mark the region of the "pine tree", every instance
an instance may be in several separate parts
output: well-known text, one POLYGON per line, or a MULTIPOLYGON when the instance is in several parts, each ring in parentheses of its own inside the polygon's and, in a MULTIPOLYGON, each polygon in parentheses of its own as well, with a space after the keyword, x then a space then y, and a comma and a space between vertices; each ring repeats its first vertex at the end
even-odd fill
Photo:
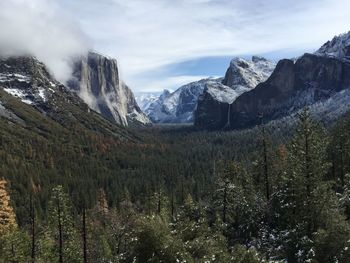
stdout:
POLYGON ((49 205, 49 213, 50 226, 51 234, 58 244, 56 254, 59 263, 68 262, 81 262, 82 258, 79 237, 75 228, 74 227, 74 221, 73 221, 71 204, 68 196, 64 191, 62 186, 58 186, 52 189, 52 196, 49 205))
POLYGON ((317 259, 317 262, 328 262, 331 257, 340 259, 341 252, 344 247, 343 241, 349 236, 349 230, 341 211, 340 204, 331 188, 331 184, 325 180, 328 170, 330 166, 326 159, 327 138, 323 129, 313 121, 307 109, 299 115, 299 124, 295 135, 289 147, 288 156, 288 166, 284 175, 281 180, 276 198, 278 200, 275 204, 277 213, 279 216, 278 224, 279 228, 283 233, 283 246, 286 246, 286 254, 289 262, 305 262, 317 259), (336 248, 332 252, 328 251, 326 255, 330 256, 327 260, 322 256, 323 244, 327 238, 333 238, 333 244, 336 248), (338 235, 339 243, 335 241, 334 233, 344 233, 338 235))
POLYGON ((247 241, 254 235, 256 235, 258 229, 258 225, 262 219, 263 213, 262 199, 256 192, 253 185, 251 176, 243 169, 241 165, 232 161, 227 163, 222 163, 220 168, 216 191, 214 197, 214 206, 221 217, 223 224, 225 235, 228 237, 230 244, 238 241, 236 239, 247 241))

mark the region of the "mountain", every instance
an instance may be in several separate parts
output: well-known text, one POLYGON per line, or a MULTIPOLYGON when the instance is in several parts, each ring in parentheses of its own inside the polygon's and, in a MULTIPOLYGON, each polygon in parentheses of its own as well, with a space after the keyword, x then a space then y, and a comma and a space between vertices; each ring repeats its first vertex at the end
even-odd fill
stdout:
POLYGON ((347 50, 349 46, 348 33, 335 38, 332 41, 328 42, 313 54, 305 54, 295 61, 287 59, 280 60, 274 71, 267 81, 260 84, 254 89, 239 96, 234 102, 227 105, 221 105, 222 112, 216 115, 217 119, 217 125, 213 125, 209 122, 204 121, 199 118, 196 123, 197 127, 209 129, 220 129, 224 128, 237 129, 243 129, 259 124, 262 116, 265 122, 275 120, 294 115, 304 107, 309 106, 315 116, 317 116, 321 119, 327 119, 336 118, 346 113, 350 108, 350 99, 349 95, 350 81, 350 64, 348 60, 347 50))
POLYGON ((149 108, 151 104, 157 100, 159 98, 160 94, 159 92, 137 92, 139 93, 135 93, 135 99, 140 108, 143 112, 149 108))
POLYGON ((157 100, 150 104, 148 108, 145 109, 145 112, 152 121, 156 123, 189 123, 193 122, 193 113, 197 105, 198 98, 201 93, 202 95, 206 83, 215 81, 219 82, 221 79, 214 79, 210 78, 208 79, 202 79, 202 80, 190 83, 181 87, 172 93, 166 90, 161 95, 157 100))
POLYGON ((11 58, 0 58, 0 116, 8 121, 2 125, 2 129, 14 129, 21 130, 25 129, 31 133, 36 133, 42 136, 48 137, 48 134, 55 134, 59 132, 63 135, 69 133, 70 129, 81 130, 87 133, 93 132, 120 138, 129 138, 128 133, 120 127, 114 125, 99 114, 90 110, 88 106, 65 86, 54 79, 43 64, 34 57, 11 57, 11 58))
POLYGON ((211 129, 221 128, 228 125, 229 121, 227 117, 228 105, 232 103, 240 95, 253 89, 260 83, 265 81, 272 73, 276 65, 275 63, 261 57, 253 56, 251 61, 240 58, 235 58, 232 60, 223 80, 220 85, 213 83, 208 83, 205 88, 202 95, 198 98, 198 105, 195 114, 195 125, 202 128, 211 129))
POLYGON ((147 124, 150 123, 149 119, 145 116, 137 104, 133 94, 129 87, 120 79, 117 60, 113 59, 107 57, 90 51, 87 56, 77 61, 74 65, 74 70, 73 77, 68 83, 69 88, 77 93, 80 98, 91 108, 113 122, 126 126, 131 123, 147 124))
MULTIPOLYGON (((197 104, 200 109, 199 117, 214 114, 211 109, 214 105, 209 105, 217 96, 209 96, 217 91, 218 86, 220 95, 219 95, 224 101, 232 99, 232 93, 236 97, 243 93, 252 89, 259 83, 266 80, 270 76, 276 64, 261 57, 253 56, 251 62, 242 58, 236 58, 232 60, 224 78, 210 78, 190 83, 181 87, 174 92, 170 94, 165 98, 155 101, 146 108, 144 110, 146 114, 153 122, 168 123, 192 123, 195 119, 194 115, 197 108, 197 104), (198 99, 202 95, 202 99, 198 99), (227 95, 227 99, 223 98, 227 95), (205 101, 207 97, 209 101, 205 101)), ((219 100, 213 103, 217 104, 223 101, 219 100)))

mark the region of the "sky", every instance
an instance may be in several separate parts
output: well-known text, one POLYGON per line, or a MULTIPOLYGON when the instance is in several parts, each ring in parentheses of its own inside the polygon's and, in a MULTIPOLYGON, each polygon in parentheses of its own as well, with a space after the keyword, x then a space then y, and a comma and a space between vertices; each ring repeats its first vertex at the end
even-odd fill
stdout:
POLYGON ((333 36, 350 31, 350 1, 345 0, 186 0, 6 0, 0 0, 0 53, 8 54, 29 53, 35 55, 45 63, 57 78, 63 82, 69 78, 71 58, 83 54, 88 50, 93 50, 117 59, 123 80, 136 92, 145 91, 160 91, 164 89, 174 89, 186 83, 208 77, 223 76, 232 58, 238 56, 249 58, 253 55, 261 55, 273 60, 296 57, 306 52, 313 52, 333 36))

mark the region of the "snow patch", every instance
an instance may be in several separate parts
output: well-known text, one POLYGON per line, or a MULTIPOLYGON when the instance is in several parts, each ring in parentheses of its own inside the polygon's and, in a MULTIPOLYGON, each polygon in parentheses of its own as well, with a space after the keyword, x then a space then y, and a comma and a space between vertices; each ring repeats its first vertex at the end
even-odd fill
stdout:
POLYGON ((10 88, 4 88, 4 91, 11 95, 20 99, 21 99, 21 101, 27 104, 31 105, 33 104, 33 100, 32 102, 31 100, 27 98, 27 94, 23 91, 18 89, 10 88))
POLYGON ((7 82, 16 81, 29 83, 31 79, 30 77, 23 75, 19 74, 5 73, 0 73, 0 82, 7 82))
MULTIPOLYGON (((241 94, 231 88, 220 83, 211 82, 207 84, 207 87, 206 92, 210 94, 214 100, 215 100, 222 103, 232 104, 236 98, 241 94)), ((240 90, 243 91, 243 90, 244 89, 240 90)))
POLYGON ((335 36, 332 40, 327 42, 318 50, 314 53, 315 55, 341 59, 345 61, 350 61, 350 32, 337 36, 335 36))

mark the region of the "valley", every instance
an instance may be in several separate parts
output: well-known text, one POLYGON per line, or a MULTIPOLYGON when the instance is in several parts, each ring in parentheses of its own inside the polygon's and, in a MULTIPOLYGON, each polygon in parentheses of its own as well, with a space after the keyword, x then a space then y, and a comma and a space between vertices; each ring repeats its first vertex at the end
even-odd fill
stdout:
MULTIPOLYGON (((317 49, 286 59, 276 47, 268 47, 249 30, 248 41, 240 40, 245 34, 238 32, 224 41, 211 41, 217 34, 225 39, 234 27, 220 31, 228 22, 220 23, 207 41, 195 42, 205 27, 196 28, 190 40, 167 28, 163 37, 150 44, 146 32, 161 25, 158 20, 146 19, 145 24, 131 29, 132 23, 144 12, 170 12, 167 4, 148 9, 149 5, 141 6, 135 16, 133 6, 140 5, 139 1, 130 0, 129 4, 118 4, 118 22, 75 39, 79 27, 71 26, 69 21, 61 27, 54 27, 45 40, 40 39, 45 32, 34 37, 26 37, 27 43, 14 39, 10 35, 2 36, 17 20, 0 29, 0 263, 159 263, 264 263, 350 263, 350 32, 337 35, 317 49), (120 54, 121 58, 102 54, 86 47, 90 35, 94 35, 108 53, 120 54), (162 41, 178 34, 175 47, 168 43, 164 54, 160 57, 162 41), (119 44, 123 39, 119 34, 129 34, 129 23, 132 37, 144 36, 141 40, 129 39, 124 46, 119 44), (131 15, 126 29, 119 24, 125 13, 131 15), (237 38, 242 43, 233 49, 223 48, 237 38), (247 55, 248 51, 266 54, 268 58, 258 55, 247 55), (196 51, 209 42, 209 46, 199 55, 196 51), (109 33, 115 37, 115 41, 104 40, 109 33), (225 70, 217 74, 223 67, 217 63, 225 60, 225 70), (128 82, 140 84, 136 88, 128 82), (189 48, 194 41, 196 49, 189 48), (62 34, 70 37, 62 40, 62 34)), ((38 22, 43 28, 57 23, 55 5, 52 12, 39 12, 44 22, 38 22)), ((10 4, 0 3, 0 21, 7 21, 11 16, 10 4)), ((35 1, 34 5, 21 4, 36 14, 46 0, 35 1)), ((220 16, 212 19, 207 9, 199 24, 209 19, 214 25, 224 11, 220 7, 220 16)), ((196 6, 216 7, 217 1, 195 1, 196 6)), ((201 14, 192 12, 182 17, 185 21, 201 14)), ((84 26, 93 17, 79 21, 84 26)), ((281 37, 270 46, 282 43, 281 37)), ((106 23, 104 18, 97 25, 106 23)))

